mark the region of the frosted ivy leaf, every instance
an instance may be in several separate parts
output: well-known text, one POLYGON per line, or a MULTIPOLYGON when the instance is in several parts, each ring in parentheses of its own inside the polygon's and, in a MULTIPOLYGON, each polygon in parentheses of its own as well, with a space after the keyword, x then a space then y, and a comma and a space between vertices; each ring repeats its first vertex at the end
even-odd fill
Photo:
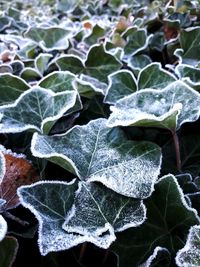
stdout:
POLYGON ((117 102, 115 106, 111 107, 112 114, 111 114, 107 124, 109 127, 122 126, 133 126, 156 127, 170 129, 178 129, 183 123, 196 121, 199 117, 200 113, 199 107, 200 103, 200 94, 182 82, 180 81, 176 81, 168 86, 162 90, 147 89, 141 90, 129 96, 125 97, 117 102))
POLYGON ((119 232, 131 227, 136 227, 143 223, 145 219, 146 212, 145 208, 143 204, 140 200, 136 200, 132 198, 128 198, 118 194, 103 186, 98 184, 85 182, 79 182, 79 188, 77 192, 75 197, 74 204, 71 209, 62 228, 69 232, 74 233, 91 236, 99 236, 105 234, 109 231, 112 236, 112 231, 119 232))
POLYGON ((106 126, 107 119, 99 119, 91 121, 86 125, 82 126, 75 126, 67 132, 61 135, 49 136, 34 134, 31 147, 32 152, 35 157, 45 158, 63 167, 77 175, 81 180, 88 181, 98 181, 115 191, 123 195, 138 198, 146 198, 151 194, 155 182, 160 172, 161 158, 160 148, 156 145, 150 142, 129 141, 121 129, 111 129, 106 126))
POLYGON ((126 70, 120 70, 113 73, 108 77, 109 83, 106 94, 104 100, 105 103, 114 104, 120 99, 123 98, 123 97, 135 92, 137 89, 137 87, 136 80, 131 71, 126 70))
POLYGON ((30 88, 30 86, 22 79, 21 78, 11 74, 7 73, 5 74, 0 74, 0 105, 8 104, 15 101, 23 92, 30 88))
POLYGON ((156 89, 162 89, 166 87, 168 85, 176 80, 175 76, 173 75, 169 72, 163 69, 162 68, 160 63, 155 62, 148 65, 141 70, 138 77, 138 89, 143 89, 147 88, 156 89))
POLYGON ((2 152, 0 152, 0 183, 1 183, 4 177, 6 170, 5 164, 5 160, 4 156, 2 152))
POLYGON ((198 68, 193 67, 185 64, 181 64, 177 66, 175 70, 176 73, 179 77, 181 79, 185 82, 186 82, 195 89, 200 90, 200 69, 198 68))
POLYGON ((176 258, 176 264, 180 267, 199 267, 200 265, 200 226, 198 225, 194 225, 196 226, 192 226, 189 232, 189 235, 188 235, 186 244, 182 249, 178 251, 176 258))
POLYGON ((0 242, 3 240, 7 232, 7 224, 5 220, 1 214, 0 217, 0 242))
POLYGON ((35 42, 45 51, 58 50, 62 50, 67 49, 69 45, 68 38, 72 36, 70 31, 60 27, 56 27, 54 26, 52 27, 31 27, 24 33, 25 38, 28 38, 35 42))
POLYGON ((80 97, 74 84, 76 80, 76 76, 72 73, 67 71, 55 71, 47 75, 41 80, 40 81, 38 85, 43 88, 49 89, 53 91, 55 93, 66 92, 74 92, 76 95, 76 101, 72 108, 67 111, 68 112, 64 114, 66 115, 79 110, 82 108, 80 97))
POLYGON ((12 104, 7 105, 0 107, 0 114, 3 115, 0 122, 0 133, 12 133, 21 132, 29 129, 38 131, 48 133, 51 128, 55 122, 57 120, 67 111, 74 106, 76 100, 77 94, 76 92, 65 92, 56 94, 49 90, 43 89, 39 87, 33 87, 33 88, 20 95, 20 97, 12 104))
POLYGON ((49 62, 50 60, 53 56, 52 54, 44 53, 40 53, 35 59, 34 63, 37 70, 43 75, 46 70, 48 67, 49 62))
POLYGON ((18 193, 20 200, 21 204, 30 210, 35 215, 39 222, 39 233, 38 242, 40 251, 42 255, 46 255, 49 252, 54 251, 58 251, 68 249, 79 244, 80 243, 85 241, 81 236, 77 235, 70 234, 62 229, 62 224, 64 223, 66 214, 72 206, 74 197, 74 193, 77 187, 77 184, 74 179, 71 183, 62 182, 56 181, 48 181, 38 182, 29 186, 23 186, 18 189, 18 193))
POLYGON ((76 56, 71 55, 63 56, 57 59, 56 58, 56 63, 62 71, 63 70, 67 70, 72 72, 76 74, 80 74, 83 73, 89 76, 91 76, 97 79, 102 82, 107 82, 107 76, 113 72, 118 70, 121 68, 122 64, 116 58, 116 57, 105 51, 105 47, 101 44, 99 45, 94 45, 89 49, 86 60, 84 61, 80 58, 76 56))

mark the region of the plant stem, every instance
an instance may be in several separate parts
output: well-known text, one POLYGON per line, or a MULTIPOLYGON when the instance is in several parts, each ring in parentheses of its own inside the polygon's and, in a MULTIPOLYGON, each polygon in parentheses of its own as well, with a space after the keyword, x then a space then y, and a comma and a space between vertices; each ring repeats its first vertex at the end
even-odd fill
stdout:
POLYGON ((87 243, 86 242, 82 244, 81 247, 78 261, 80 261, 81 262, 85 253, 87 247, 87 243))
POLYGON ((177 134, 175 130, 171 130, 171 131, 173 138, 174 145, 175 149, 176 157, 176 165, 179 172, 181 172, 181 162, 180 151, 179 140, 177 134))
POLYGON ((6 211, 4 213, 3 211, 3 216, 5 216, 5 217, 14 221, 18 223, 23 226, 28 226, 29 224, 29 222, 22 220, 19 218, 11 214, 10 212, 6 211))

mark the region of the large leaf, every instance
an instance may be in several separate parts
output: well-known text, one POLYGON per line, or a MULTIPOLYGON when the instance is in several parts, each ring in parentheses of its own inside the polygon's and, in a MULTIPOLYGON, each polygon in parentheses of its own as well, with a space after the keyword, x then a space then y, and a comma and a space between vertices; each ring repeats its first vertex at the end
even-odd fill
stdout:
POLYGON ((171 175, 167 175, 160 179, 156 185, 155 190, 150 198, 146 200, 147 214, 147 220, 138 228, 129 229, 117 235, 117 240, 114 244, 112 249, 118 256, 119 266, 129 266, 131 261, 133 267, 137 266, 146 260, 152 253, 154 249, 158 246, 168 249, 172 256, 175 256, 177 250, 181 248, 183 243, 184 243, 189 227, 200 222, 196 210, 190 208, 184 198, 184 194, 178 184, 175 177, 171 175))
POLYGON ((67 70, 72 72, 76 74, 84 73, 97 79, 103 82, 107 82, 107 76, 113 72, 118 70, 121 66, 121 63, 112 55, 105 51, 105 49, 103 45, 93 45, 88 52, 86 60, 84 62, 79 58, 76 56, 65 56, 61 57, 56 60, 57 65, 59 66, 61 70, 67 70))
POLYGON ((4 240, 0 242, 0 252, 1 266, 4 267, 11 267, 15 260, 19 245, 17 239, 11 236, 7 236, 4 240))
POLYGON ((70 31, 60 27, 45 27, 47 28, 41 27, 31 27, 24 33, 25 37, 30 39, 34 42, 38 44, 44 51, 59 50, 63 50, 68 48, 69 44, 68 39, 71 35, 70 31))
POLYGON ((145 198, 149 196, 153 190, 153 186, 160 172, 161 156, 160 148, 155 144, 148 142, 139 142, 127 140, 122 130, 116 128, 114 130, 106 127, 106 119, 97 119, 84 126, 76 126, 64 134, 55 136, 47 136, 35 134, 32 140, 32 145, 31 149, 34 156, 47 159, 78 175, 81 180, 92 181, 98 181, 115 191, 126 196, 141 198, 145 198))
POLYGON ((198 225, 194 225, 196 226, 192 226, 189 233, 186 244, 182 249, 178 251, 178 253, 176 257, 176 262, 177 266, 182 267, 199 267, 200 265, 200 226, 198 225))
POLYGON ((176 80, 175 76, 172 75, 172 74, 165 70, 161 68, 161 64, 159 63, 151 63, 141 70, 138 77, 138 89, 143 89, 147 88, 156 89, 162 89, 166 87, 168 85, 176 80))
POLYGON ((137 92, 118 101, 115 106, 111 107, 112 113, 108 121, 108 127, 123 126, 131 126, 156 127, 170 129, 178 129, 183 123, 188 122, 192 122, 198 119, 200 114, 199 106, 200 104, 200 94, 182 82, 178 81, 171 84, 162 90, 155 89, 145 89, 137 92))
POLYGON ((123 98, 123 97, 135 92, 137 89, 137 87, 136 80, 131 71, 125 70, 120 70, 118 71, 113 73, 107 78, 109 79, 109 83, 105 97, 104 101, 107 103, 111 104, 115 104, 119 99, 123 98))
POLYGON ((196 66, 200 60, 200 49, 199 44, 200 32, 200 28, 199 26, 197 27, 193 27, 185 29, 182 29, 181 33, 180 34, 180 42, 182 50, 178 49, 175 54, 180 57, 181 62, 189 65, 196 66))
POLYGON ((128 228, 138 226, 143 223, 145 219, 146 211, 144 206, 140 200, 136 200, 132 198, 128 198, 120 195, 101 185, 93 183, 84 182, 80 182, 78 191, 76 193, 75 199, 71 211, 66 218, 63 228, 64 229, 69 232, 85 235, 92 236, 95 238, 95 236, 99 236, 104 234, 108 231, 111 236, 114 229, 115 232, 120 232, 128 228))
POLYGON ((7 232, 7 224, 5 220, 1 214, 0 217, 0 242, 3 240, 7 232))
POLYGON ((4 74, 0 74, 0 105, 8 104, 15 101, 24 91, 30 88, 30 86, 22 79, 18 77, 8 73, 4 74))
POLYGON ((65 92, 56 94, 49 90, 43 89, 39 87, 35 87, 24 93, 12 104, 6 106, 0 107, 0 112, 3 116, 1 120, 0 127, 0 133, 14 133, 24 131, 29 129, 47 133, 55 122, 57 120, 67 111, 75 105, 77 94, 76 92, 65 92))

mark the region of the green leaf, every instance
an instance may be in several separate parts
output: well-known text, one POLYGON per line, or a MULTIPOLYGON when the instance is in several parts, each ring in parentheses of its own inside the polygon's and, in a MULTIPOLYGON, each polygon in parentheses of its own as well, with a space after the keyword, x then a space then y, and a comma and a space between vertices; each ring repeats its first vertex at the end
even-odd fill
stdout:
POLYGON ((151 59, 146 55, 140 54, 142 55, 138 54, 140 55, 136 55, 132 57, 129 57, 128 60, 128 67, 130 67, 134 72, 134 73, 138 74, 139 71, 147 65, 151 63, 151 59))
POLYGON ((60 27, 51 26, 53 27, 31 27, 24 33, 25 38, 28 38, 39 45, 44 51, 59 50, 64 50, 68 48, 69 44, 68 40, 71 36, 71 32, 70 31, 60 27))
POLYGON ((181 79, 187 83, 192 87, 197 90, 200 90, 200 69, 198 68, 193 67, 185 64, 179 64, 176 68, 176 73, 179 77, 181 79))
POLYGON ((138 89, 143 89, 147 88, 156 89, 162 89, 166 87, 176 80, 175 76, 170 73, 162 68, 160 63, 155 62, 148 65, 140 71, 138 78, 138 89))
MULTIPOLYGON (((103 242, 108 242, 108 245, 115 240, 114 232, 120 232, 128 228, 132 227, 136 227, 143 223, 145 219, 145 208, 141 201, 119 195, 103 186, 93 183, 79 182, 79 188, 76 193, 75 200, 71 210, 67 216, 64 224, 63 225, 63 229, 70 233, 74 233, 84 235, 94 239, 103 235, 108 235, 108 240, 103 240, 103 242)), ((101 247, 106 247, 103 243, 101 247)))
POLYGON ((101 81, 106 83, 107 81, 107 76, 113 72, 116 71, 121 68, 122 64, 112 55, 105 51, 105 49, 103 45, 94 45, 89 49, 86 60, 83 62, 79 57, 70 55, 61 57, 56 60, 56 64, 58 65, 61 70, 67 70, 72 72, 76 74, 84 73, 97 79, 101 81))
POLYGON ((197 27, 193 27, 185 29, 182 29, 180 33, 180 39, 181 49, 178 49, 175 51, 175 55, 179 57, 181 63, 187 64, 189 65, 196 66, 200 60, 200 49, 199 44, 200 32, 200 28, 198 25, 197 27))
POLYGON ((160 148, 155 144, 147 142, 128 141, 122 130, 106 128, 106 119, 97 119, 88 123, 87 125, 74 127, 64 134, 55 136, 34 135, 32 141, 31 149, 34 157, 45 158, 76 174, 81 180, 101 182, 109 188, 123 195, 138 198, 146 198, 151 194, 155 182, 160 172, 161 158, 160 148))
POLYGON ((0 217, 0 242, 3 240, 7 232, 7 223, 1 214, 0 217))
POLYGON ((18 189, 18 195, 19 195, 21 204, 30 210, 35 215, 39 222, 39 234, 38 242, 40 251, 42 255, 46 255, 49 252, 54 251, 58 251, 68 249, 81 243, 85 241, 85 239, 83 236, 70 234, 63 230, 62 226, 65 220, 65 218, 73 203, 74 195, 75 191, 77 188, 77 184, 75 180, 70 183, 55 181, 48 181, 38 182, 29 186, 23 186, 18 189))
POLYGON ((179 129, 182 124, 186 122, 191 122, 196 121, 199 117, 200 113, 199 109, 200 101, 200 94, 182 82, 178 81, 171 84, 162 90, 155 89, 149 89, 141 90, 118 101, 115 106, 111 107, 112 113, 108 121, 108 127, 123 126, 133 126, 152 127, 156 127, 168 129, 179 129))
POLYGON ((27 67, 23 69, 20 74, 21 78, 25 80, 27 82, 36 82, 36 81, 41 79, 42 77, 41 73, 36 69, 35 68, 27 67))
POLYGON ((184 198, 184 194, 178 184, 175 177, 171 175, 168 175, 161 178, 155 186, 155 190, 150 198, 145 201, 145 204, 147 208, 147 220, 138 228, 129 229, 117 235, 117 240, 113 245, 112 250, 118 255, 119 263, 119 267, 124 266, 129 266, 131 261, 133 267, 136 267, 147 259, 152 253, 154 249, 158 246, 168 249, 172 256, 175 256, 177 250, 181 248, 190 226, 197 224, 199 221, 196 210, 190 208, 184 198))
POLYGON ((42 132, 48 133, 51 128, 55 122, 57 120, 67 111, 74 106, 77 97, 77 93, 73 92, 62 92, 56 94, 49 90, 43 89, 39 87, 35 87, 20 95, 20 96, 14 103, 9 105, 0 107, 0 112, 2 115, 0 126, 0 133, 15 133, 24 131, 29 129, 37 131, 42 132))
POLYGON ((88 44, 91 45, 98 43, 98 40, 99 38, 104 36, 106 32, 104 31, 106 30, 99 25, 97 24, 93 26, 92 31, 91 33, 83 38, 83 41, 88 44))
POLYGON ((8 104, 13 102, 25 91, 31 87, 22 79, 14 75, 7 73, 4 74, 0 74, 0 105, 8 104))
POLYGON ((15 260, 19 245, 17 239, 11 236, 7 236, 4 240, 0 242, 0 250, 1 266, 4 267, 11 267, 15 260))
POLYGON ((125 70, 119 70, 109 75, 108 80, 109 80, 109 84, 107 90, 104 100, 105 103, 114 104, 120 99, 123 98, 123 97, 135 92, 137 89, 137 87, 136 80, 131 71, 125 70))
POLYGON ((185 245, 182 249, 178 251, 176 258, 176 262, 177 266, 182 267, 196 267, 200 266, 200 226, 198 225, 194 225, 196 226, 192 226, 189 232, 189 233, 186 244, 185 245))
POLYGON ((46 53, 43 53, 39 54, 35 59, 35 63, 34 61, 36 69, 41 73, 42 76, 48 67, 48 64, 50 60, 53 56, 50 54, 46 53))

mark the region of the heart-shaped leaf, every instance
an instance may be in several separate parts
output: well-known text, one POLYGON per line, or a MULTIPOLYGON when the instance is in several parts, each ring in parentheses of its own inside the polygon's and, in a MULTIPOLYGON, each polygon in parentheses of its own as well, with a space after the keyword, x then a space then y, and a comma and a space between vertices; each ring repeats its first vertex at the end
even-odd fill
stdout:
POLYGON ((22 79, 14 75, 7 73, 4 74, 0 74, 0 105, 8 104, 13 102, 25 91, 31 87, 22 79))
POLYGON ((78 175, 81 180, 90 181, 97 181, 102 183, 111 189, 126 196, 141 198, 145 198, 149 196, 153 190, 153 186, 160 172, 161 158, 160 148, 155 144, 148 142, 139 142, 127 140, 122 130, 116 128, 114 130, 106 127, 106 119, 97 119, 84 126, 76 126, 64 134, 55 136, 47 136, 35 134, 32 140, 32 145, 31 149, 34 156, 47 159, 78 175))
POLYGON ((112 113, 108 121, 108 127, 123 126, 135 126, 152 127, 156 127, 174 130, 175 129, 179 129, 182 124, 186 122, 191 122, 195 121, 199 118, 200 112, 199 108, 200 102, 200 94, 182 82, 178 81, 171 84, 162 90, 146 89, 139 91, 122 99, 117 102, 115 106, 111 107, 112 113))
POLYGON ((196 267, 200 266, 200 226, 198 225, 194 225, 196 226, 192 226, 189 232, 189 233, 186 244, 182 249, 178 251, 176 258, 176 262, 177 266, 182 267, 196 267))
POLYGON ((143 89, 147 88, 156 89, 162 89, 169 85, 176 80, 175 76, 170 73, 162 68, 160 63, 151 63, 141 70, 138 77, 138 89, 143 89))
POLYGON ((155 186, 155 190, 150 198, 145 201, 145 204, 147 208, 147 220, 138 228, 129 229, 117 235, 117 240, 113 245, 113 251, 118 255, 119 263, 119 267, 124 266, 129 266, 130 262, 136 267, 147 259, 152 253, 157 246, 165 247, 171 253, 172 257, 175 256, 177 250, 181 248, 189 228, 193 225, 199 223, 199 219, 196 210, 189 207, 185 199, 182 191, 173 175, 168 175, 161 178, 155 186))
POLYGON ((97 79, 101 81, 106 83, 107 81, 107 76, 113 72, 116 71, 122 67, 121 63, 114 56, 109 53, 105 51, 105 49, 103 45, 93 45, 88 52, 87 57, 85 61, 76 56, 63 56, 59 58, 56 60, 56 64, 58 65, 61 70, 67 70, 72 72, 76 74, 84 73, 97 79))
POLYGON ((31 27, 24 33, 25 38, 28 38, 39 45, 44 51, 58 50, 62 50, 67 49, 69 45, 68 38, 72 36, 70 31, 60 27, 54 27, 56 26, 52 27, 45 27, 47 28, 41 27, 31 27))
POLYGON ((131 72, 127 70, 120 70, 113 73, 108 77, 109 83, 106 94, 104 100, 105 103, 114 104, 120 99, 128 95, 137 91, 137 85, 136 80, 132 73, 133 72, 131 72))
POLYGON ((0 127, 0 133, 12 133, 21 132, 29 129, 43 132, 47 133, 51 128, 57 119, 58 119, 66 112, 74 106, 76 101, 77 94, 75 91, 69 92, 58 93, 56 94, 50 90, 43 89, 39 87, 35 87, 24 93, 12 104, 6 106, 0 107, 0 113, 3 115, 1 120, 0 127))

